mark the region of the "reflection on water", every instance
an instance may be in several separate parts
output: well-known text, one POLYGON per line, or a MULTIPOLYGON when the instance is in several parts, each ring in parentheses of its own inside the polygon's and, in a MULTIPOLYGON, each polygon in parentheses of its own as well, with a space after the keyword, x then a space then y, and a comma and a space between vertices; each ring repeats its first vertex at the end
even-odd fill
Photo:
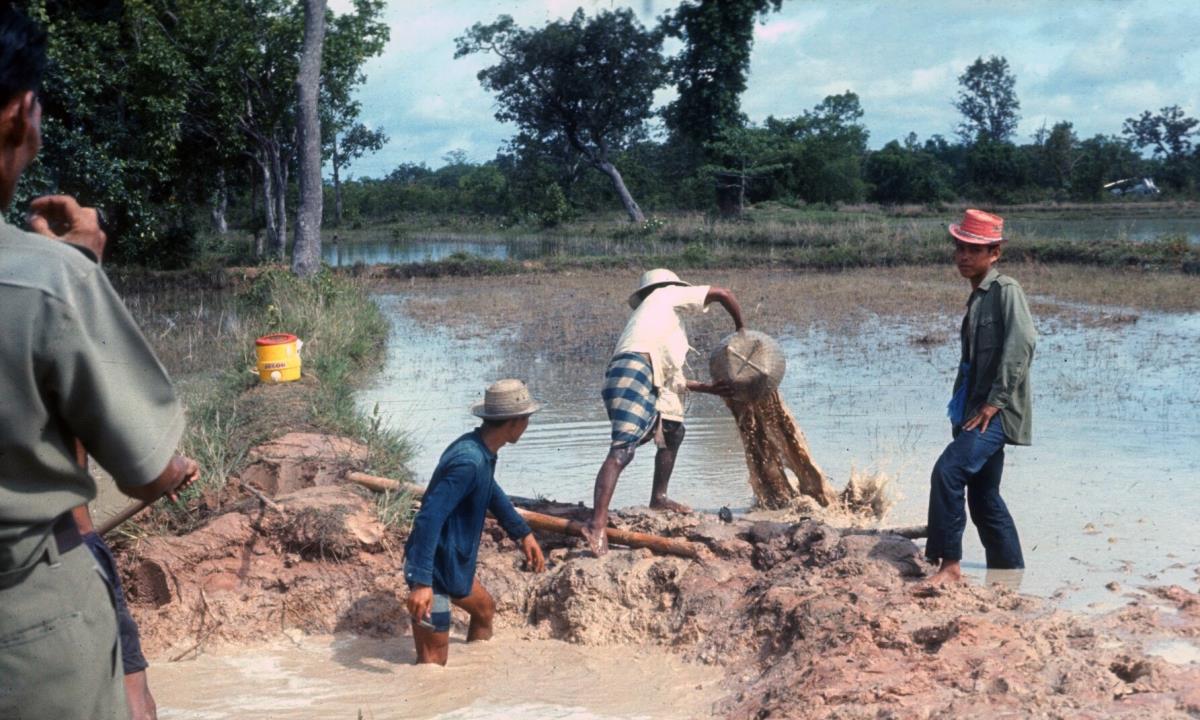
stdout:
MULTIPOLYGON (((1144 315, 1133 325, 1097 328, 1044 323, 1034 363, 1035 445, 1007 450, 1003 492, 1018 524, 1027 563, 1022 590, 1048 596, 1065 588, 1068 602, 1081 605, 1114 598, 1103 586, 1113 579, 1125 587, 1172 581, 1195 586, 1193 570, 1200 556, 1200 534, 1194 533, 1194 512, 1200 496, 1200 315, 1144 315)), ((466 409, 492 380, 509 375, 522 376, 545 404, 518 445, 502 449, 496 476, 510 494, 591 503, 594 476, 608 446, 608 428, 599 393, 606 357, 578 363, 548 361, 538 354, 510 358, 499 340, 457 340, 447 331, 422 328, 405 315, 403 296, 380 297, 394 330, 384 372, 359 397, 367 412, 375 405, 420 446, 412 465, 421 480, 427 479, 445 445, 474 424, 466 409)), ((852 470, 878 468, 898 476, 899 501, 887 522, 902 525, 924 523, 929 471, 950 437, 944 410, 957 358, 953 339, 931 348, 905 342, 906 332, 870 324, 857 336, 836 336, 814 328, 780 339, 789 361, 781 392, 808 438, 814 458, 839 487, 852 470)), ((746 508, 752 500, 739 438, 725 406, 707 396, 693 396, 671 489, 673 498, 703 509, 746 508)), ((645 447, 621 477, 612 506, 646 505, 650 495, 651 453, 645 447)), ((972 526, 963 540, 967 560, 982 562, 983 552, 972 526)), ((983 580, 982 566, 967 572, 983 580)))
POLYGON ((428 234, 399 239, 392 238, 339 243, 325 242, 322 246, 323 261, 333 267, 359 264, 401 264, 444 260, 456 254, 466 254, 492 260, 529 260, 553 257, 670 254, 683 251, 680 243, 640 238, 633 242, 602 237, 516 236, 493 236, 481 235, 461 236, 428 234))
MULTIPOLYGON (((399 264, 441 261, 455 254, 467 254, 488 259, 528 260, 553 257, 633 255, 670 255, 684 251, 684 244, 647 238, 620 240, 605 237, 536 235, 527 236, 416 234, 401 239, 388 237, 350 242, 323 242, 322 247, 323 262, 335 267, 362 264, 399 264)), ((1175 236, 1185 237, 1190 244, 1200 244, 1200 218, 1168 217, 1105 217, 1064 219, 1032 217, 1011 217, 1006 220, 1008 236, 1016 241, 1046 238, 1073 241, 1119 241, 1148 242, 1175 236)), ((934 232, 944 228, 945 220, 937 218, 922 218, 904 221, 916 232, 934 232)))

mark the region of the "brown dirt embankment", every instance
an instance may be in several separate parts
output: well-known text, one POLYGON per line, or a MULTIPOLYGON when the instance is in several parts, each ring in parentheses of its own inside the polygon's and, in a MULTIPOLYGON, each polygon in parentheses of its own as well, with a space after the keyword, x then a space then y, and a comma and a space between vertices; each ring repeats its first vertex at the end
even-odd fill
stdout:
MULTIPOLYGON (((545 574, 526 573, 513 544, 490 521, 484 532, 478 576, 498 600, 500 632, 589 644, 669 646, 687 659, 725 667, 728 695, 714 710, 718 716, 736 718, 1123 717, 1200 717, 1200 667, 1172 665, 1145 651, 1157 641, 1200 637, 1200 596, 1178 587, 1164 588, 1106 616, 1081 616, 996 586, 920 591, 927 570, 912 542, 898 537, 852 535, 812 518, 786 522, 752 516, 725 523, 706 515, 670 516, 629 512, 616 517, 627 528, 686 538, 706 545, 711 555, 699 561, 617 549, 602 559, 593 557, 569 538, 543 536, 550 563, 545 574)), ((259 640, 291 628, 402 637, 410 632, 402 605, 401 536, 376 521, 374 500, 359 489, 337 484, 337 471, 354 453, 349 445, 294 442, 257 454, 257 484, 275 472, 274 507, 254 498, 224 503, 225 511, 188 536, 146 539, 122 553, 121 564, 147 649, 162 657, 181 657, 207 644, 259 640)))

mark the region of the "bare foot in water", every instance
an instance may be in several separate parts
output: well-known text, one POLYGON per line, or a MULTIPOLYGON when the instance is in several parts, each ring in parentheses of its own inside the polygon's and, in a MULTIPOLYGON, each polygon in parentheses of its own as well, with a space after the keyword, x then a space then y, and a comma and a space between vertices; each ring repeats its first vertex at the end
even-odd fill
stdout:
POLYGON ((927 580, 924 584, 930 587, 951 585, 963 582, 963 576, 959 561, 943 561, 937 572, 927 580))
POLYGON ((665 497, 651 499, 650 508, 654 510, 675 512, 683 514, 691 513, 692 509, 688 506, 665 497))
POLYGON ((583 536, 592 552, 598 557, 605 555, 608 550, 608 543, 606 534, 602 528, 598 532, 592 525, 590 521, 581 525, 581 531, 583 536))

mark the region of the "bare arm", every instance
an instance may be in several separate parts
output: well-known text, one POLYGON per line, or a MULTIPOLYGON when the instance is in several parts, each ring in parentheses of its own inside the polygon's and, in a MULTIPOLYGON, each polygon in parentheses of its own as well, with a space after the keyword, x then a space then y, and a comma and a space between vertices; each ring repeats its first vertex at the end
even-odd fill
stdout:
POLYGON ((164 469, 155 480, 148 484, 140 486, 125 486, 118 483, 121 491, 132 498, 148 503, 152 503, 165 494, 176 500, 176 493, 186 487, 199 477, 199 467, 195 460, 182 455, 176 454, 170 460, 164 469))
POLYGON ((732 292, 726 288, 715 286, 711 286, 708 293, 705 298, 705 306, 715 301, 722 305, 730 315, 734 321, 735 329, 739 331, 745 328, 740 306, 732 292))

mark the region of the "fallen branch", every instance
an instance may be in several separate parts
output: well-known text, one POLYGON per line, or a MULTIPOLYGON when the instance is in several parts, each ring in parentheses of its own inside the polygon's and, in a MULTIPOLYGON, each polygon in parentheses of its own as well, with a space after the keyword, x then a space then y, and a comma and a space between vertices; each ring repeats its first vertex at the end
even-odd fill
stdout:
POLYGON ((286 515, 283 509, 276 503, 256 488, 245 482, 239 482, 240 486, 259 500, 265 506, 282 515, 286 515))
POLYGON ((841 531, 842 535, 865 535, 872 536, 895 535, 911 539, 928 538, 928 527, 925 525, 898 527, 888 528, 846 528, 841 531))
MULTIPOLYGON (((607 527, 606 534, 610 543, 636 548, 647 548, 655 552, 697 559, 700 554, 698 546, 688 541, 607 527)), ((579 521, 547 515, 517 507, 518 512, 533 529, 583 538, 582 525, 579 521)), ((423 496, 425 488, 414 484, 354 471, 345 474, 347 480, 379 492, 400 490, 412 493, 416 497, 423 496)))

